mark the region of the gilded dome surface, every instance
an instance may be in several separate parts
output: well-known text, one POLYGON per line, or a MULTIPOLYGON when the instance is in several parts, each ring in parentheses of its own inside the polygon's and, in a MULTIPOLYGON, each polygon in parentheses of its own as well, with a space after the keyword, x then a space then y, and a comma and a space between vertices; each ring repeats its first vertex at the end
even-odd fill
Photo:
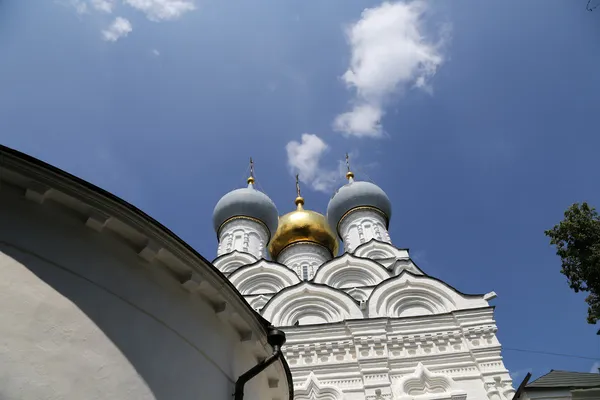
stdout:
POLYGON ((358 207, 371 207, 381 211, 385 216, 388 223, 391 218, 392 212, 391 202, 385 192, 379 187, 373 183, 362 181, 354 181, 352 174, 349 178, 349 183, 341 187, 334 195, 329 202, 327 209, 327 218, 330 225, 337 230, 338 225, 343 216, 349 211, 358 207))
POLYGON ((248 187, 234 190, 226 194, 219 200, 214 209, 213 214, 213 222, 214 228, 217 233, 224 222, 234 217, 247 217, 255 219, 263 223, 268 228, 270 236, 277 230, 278 222, 278 212, 276 207, 272 200, 265 194, 255 189, 253 184, 254 180, 249 180, 248 187))
POLYGON ((339 246, 337 236, 331 228, 324 215, 303 208, 304 201, 300 196, 296 200, 297 210, 284 215, 279 218, 279 222, 277 230, 273 236, 269 245, 269 249, 272 259, 277 259, 277 257, 284 248, 295 243, 306 242, 312 242, 323 246, 329 250, 333 256, 337 255, 339 246))

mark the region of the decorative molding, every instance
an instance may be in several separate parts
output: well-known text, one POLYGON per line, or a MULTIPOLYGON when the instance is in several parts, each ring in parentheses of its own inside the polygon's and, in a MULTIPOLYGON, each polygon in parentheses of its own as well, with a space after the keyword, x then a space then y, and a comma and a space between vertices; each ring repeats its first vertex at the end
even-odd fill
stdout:
POLYGON ((257 262, 237 269, 229 277, 230 280, 243 295, 266 294, 270 293, 273 294, 278 292, 287 287, 295 285, 301 282, 300 278, 292 271, 283 265, 263 260, 257 262))
POLYGON ((374 261, 368 259, 356 257, 346 252, 344 255, 328 262, 320 267, 314 277, 314 282, 324 284, 337 288, 348 288, 366 286, 374 286, 391 277, 390 273, 381 265, 374 261))
POLYGON ((237 251, 251 254, 257 259, 265 257, 266 251, 264 244, 268 242, 269 238, 269 231, 263 223, 252 218, 240 217, 235 217, 228 220, 219 228, 218 235, 219 244, 217 252, 218 256, 237 251))
POLYGON ((480 297, 466 297, 438 281, 427 276, 417 275, 406 272, 397 277, 387 280, 374 289, 368 301, 368 316, 372 318, 379 317, 401 317, 447 313, 459 309, 475 308, 488 306, 487 302, 480 297))
POLYGON ((213 260, 213 265, 224 274, 230 274, 239 268, 243 266, 257 262, 258 258, 251 254, 237 251, 233 251, 222 255, 213 260))
POLYGON ((86 226, 98 232, 101 232, 111 218, 110 216, 100 211, 96 210, 92 210, 86 222, 86 226))
POLYGON ((280 252, 277 258, 278 262, 286 266, 295 272, 301 280, 311 280, 320 266, 332 259, 331 255, 328 249, 315 243, 307 242, 300 242, 288 246, 280 252))
POLYGON ((162 246, 155 242, 150 240, 148 240, 146 246, 138 253, 140 257, 150 263, 157 257, 162 249, 162 246))
POLYGON ((363 314, 356 302, 347 294, 323 285, 316 285, 306 282, 287 288, 271 298, 262 311, 263 317, 271 322, 276 326, 291 326, 296 325, 332 323, 355 318, 364 318, 363 314))
POLYGON ((33 201, 39 204, 42 204, 51 190, 51 188, 42 183, 35 181, 31 181, 25 191, 25 197, 29 200, 33 201))
POLYGON ((458 388, 455 382, 448 375, 430 372, 420 361, 416 369, 413 374, 403 377, 396 385, 395 393, 398 400, 416 400, 420 399, 427 400, 466 400, 468 394, 463 390, 458 388))
POLYGON ((512 385, 512 380, 510 379, 503 380, 501 376, 495 376, 491 382, 487 382, 485 383, 487 395, 490 400, 511 400, 515 393, 514 387, 513 389, 512 385))
POLYGON ((352 252, 360 245, 368 242, 373 239, 390 243, 389 234, 387 231, 387 222, 385 217, 379 210, 369 207, 358 207, 348 212, 340 221, 338 225, 338 229, 340 237, 344 238, 344 247, 347 252, 352 252))
POLYGON ((409 254, 407 249, 398 249, 390 243, 381 241, 376 239, 373 239, 357 247, 354 252, 354 256, 372 259, 376 261, 386 259, 409 259, 409 254))
POLYGON ((333 385, 324 385, 319 381, 313 372, 311 372, 306 381, 302 386, 295 388, 294 400, 343 400, 344 397, 341 391, 333 385))

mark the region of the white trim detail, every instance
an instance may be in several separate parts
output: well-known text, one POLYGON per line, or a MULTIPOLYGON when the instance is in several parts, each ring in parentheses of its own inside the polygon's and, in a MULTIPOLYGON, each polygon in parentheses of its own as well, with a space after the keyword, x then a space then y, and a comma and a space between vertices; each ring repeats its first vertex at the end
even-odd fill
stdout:
POLYGON ((300 387, 294 389, 294 400, 343 400, 344 398, 342 392, 334 386, 328 385, 322 385, 317 378, 312 371, 311 371, 305 383, 300 387))
POLYGON ((388 267, 394 276, 400 275, 405 270, 417 275, 422 275, 424 274, 414 263, 411 259, 398 259, 392 262, 389 267, 388 267))
POLYGON ((488 306, 487 302, 481 297, 467 297, 459 293, 440 282, 427 276, 418 276, 404 273, 383 283, 373 291, 368 301, 368 318, 385 317, 402 317, 445 313, 459 309, 468 309, 488 306))
POLYGON ((363 208, 360 207, 348 212, 341 220, 338 227, 340 236, 344 244, 344 248, 346 252, 353 252, 357 247, 374 239, 385 242, 392 243, 386 225, 386 221, 383 215, 375 209, 363 208))
POLYGON ((246 218, 233 218, 223 224, 219 230, 217 255, 220 256, 235 251, 245 252, 251 254, 256 258, 264 258, 266 254, 266 245, 269 239, 269 233, 264 225, 254 220, 246 218))
POLYGON ((388 243, 384 243, 373 239, 357 247, 354 252, 354 255, 358 257, 374 259, 374 260, 395 258, 393 259, 409 259, 409 254, 407 249, 399 249, 388 243))
POLYGON ((295 285, 301 282, 299 278, 293 271, 282 265, 264 260, 261 260, 253 265, 246 266, 243 268, 239 268, 229 276, 229 279, 243 295, 268 294, 276 293, 289 286, 295 285))
POLYGON ((265 304, 269 301, 272 296, 268 296, 264 295, 260 295, 249 297, 245 297, 247 301, 254 310, 259 311, 263 308, 265 304))
POLYGON ((467 396, 466 392, 458 388, 456 384, 452 378, 443 374, 430 372, 420 361, 416 369, 413 374, 403 377, 396 386, 396 398, 399 400, 416 400, 420 399, 427 400, 466 400, 467 396))
POLYGON ((346 252, 344 255, 321 266, 317 271, 314 277, 314 282, 327 285, 336 288, 349 288, 365 286, 374 286, 391 277, 390 273, 381 265, 374 261, 355 257, 346 252))
POLYGON ((286 266, 295 272, 301 280, 311 280, 320 266, 329 261, 332 257, 329 251, 324 247, 315 243, 309 242, 299 242, 291 245, 282 250, 277 259, 278 262, 286 266))
POLYGON ((273 297, 262 311, 263 317, 268 320, 275 326, 286 326, 329 323, 342 321, 348 319, 360 319, 364 318, 363 314, 356 302, 348 295, 337 290, 324 286, 319 286, 309 283, 302 283, 283 291, 273 297))
POLYGON ((246 265, 254 263, 259 260, 256 257, 248 253, 244 253, 236 251, 233 251, 217 258, 218 259, 213 260, 213 265, 223 273, 227 275, 230 274, 240 267, 246 265))

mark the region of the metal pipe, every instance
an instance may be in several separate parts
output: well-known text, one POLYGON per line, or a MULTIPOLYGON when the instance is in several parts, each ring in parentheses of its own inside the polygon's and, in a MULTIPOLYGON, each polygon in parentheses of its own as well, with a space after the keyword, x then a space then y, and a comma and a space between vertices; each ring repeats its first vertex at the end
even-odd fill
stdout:
POLYGON ((244 396, 244 388, 245 384, 281 357, 282 357, 281 346, 285 343, 286 339, 284 332, 278 330, 272 327, 267 334, 267 340, 273 349, 273 353, 268 357, 250 369, 239 377, 235 384, 234 400, 243 400, 244 396))

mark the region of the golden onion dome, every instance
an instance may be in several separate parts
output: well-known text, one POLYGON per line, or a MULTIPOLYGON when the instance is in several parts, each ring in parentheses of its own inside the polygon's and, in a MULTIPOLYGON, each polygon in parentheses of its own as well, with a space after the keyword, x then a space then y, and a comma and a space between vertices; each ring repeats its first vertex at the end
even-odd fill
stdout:
POLYGON ((280 217, 278 227, 269 244, 269 251, 273 260, 276 260, 281 251, 292 244, 304 242, 309 242, 321 245, 329 250, 333 257, 337 255, 339 245, 336 235, 329 225, 325 216, 319 213, 303 209, 304 199, 298 195, 295 201, 297 208, 296 210, 280 217))

